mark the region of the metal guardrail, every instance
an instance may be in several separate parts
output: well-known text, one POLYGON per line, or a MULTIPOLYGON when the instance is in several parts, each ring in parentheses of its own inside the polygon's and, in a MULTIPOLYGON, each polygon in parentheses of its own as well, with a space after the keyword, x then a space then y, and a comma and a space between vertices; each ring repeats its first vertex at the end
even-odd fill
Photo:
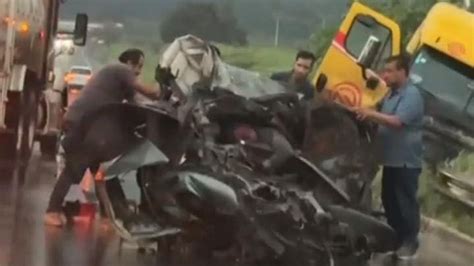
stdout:
POLYGON ((439 172, 441 180, 440 184, 437 184, 434 186, 436 191, 447 197, 464 205, 474 212, 474 178, 472 181, 462 177, 457 176, 454 174, 446 170, 440 170, 439 172))
POLYGON ((424 121, 424 128, 429 131, 433 132, 449 139, 450 140, 457 142, 463 146, 467 150, 474 150, 474 138, 470 136, 465 135, 462 131, 453 127, 448 126, 439 122, 432 117, 425 117, 424 121))

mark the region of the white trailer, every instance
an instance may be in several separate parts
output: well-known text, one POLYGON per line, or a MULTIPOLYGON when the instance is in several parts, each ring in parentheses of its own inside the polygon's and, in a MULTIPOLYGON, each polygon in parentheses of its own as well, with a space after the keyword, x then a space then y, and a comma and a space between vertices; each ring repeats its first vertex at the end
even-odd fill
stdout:
MULTIPOLYGON (((54 79, 53 69, 54 57, 54 41, 57 29, 59 7, 61 0, 0 0, 0 156, 10 158, 28 159, 31 153, 35 137, 50 148, 55 148, 56 133, 51 126, 51 121, 59 121, 61 107, 54 111, 54 99, 51 86, 54 79)), ((79 14, 76 19, 74 34, 74 44, 84 46, 87 32, 87 15, 79 14)), ((59 131, 58 125, 55 131, 59 131)))

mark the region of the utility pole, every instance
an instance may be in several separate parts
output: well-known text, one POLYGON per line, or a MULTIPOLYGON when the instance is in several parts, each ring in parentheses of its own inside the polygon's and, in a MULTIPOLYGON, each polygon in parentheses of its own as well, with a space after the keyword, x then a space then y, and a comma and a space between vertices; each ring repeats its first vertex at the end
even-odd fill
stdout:
POLYGON ((274 42, 274 46, 277 47, 279 43, 279 39, 280 23, 280 16, 279 14, 276 18, 275 36, 274 42))

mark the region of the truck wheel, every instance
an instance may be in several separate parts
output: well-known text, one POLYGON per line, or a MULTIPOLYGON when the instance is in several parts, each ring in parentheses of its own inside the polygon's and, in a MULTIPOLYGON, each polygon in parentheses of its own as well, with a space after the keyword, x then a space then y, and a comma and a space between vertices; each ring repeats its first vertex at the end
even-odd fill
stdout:
POLYGON ((22 110, 25 110, 21 113, 18 125, 17 134, 17 144, 16 149, 18 153, 18 157, 23 161, 29 160, 33 150, 34 143, 37 123, 36 124, 37 114, 37 95, 31 90, 27 90, 22 93, 22 110))
POLYGON ((40 150, 42 155, 48 158, 55 158, 55 157, 57 150, 58 138, 55 134, 54 136, 45 136, 40 139, 40 150))
POLYGON ((36 116, 37 98, 35 92, 32 90, 26 90, 20 93, 12 93, 9 97, 11 104, 9 104, 7 113, 6 122, 7 126, 10 130, 9 132, 5 132, 0 138, 0 158, 9 160, 16 159, 23 161, 28 161, 31 155, 33 148, 36 126, 36 116), (18 110, 22 110, 19 113, 18 110))

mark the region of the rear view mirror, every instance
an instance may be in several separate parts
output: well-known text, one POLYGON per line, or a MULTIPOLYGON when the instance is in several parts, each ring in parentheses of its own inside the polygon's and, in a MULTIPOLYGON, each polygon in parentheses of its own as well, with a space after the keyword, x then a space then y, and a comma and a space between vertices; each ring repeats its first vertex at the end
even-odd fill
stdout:
POLYGON ((375 60, 381 46, 381 41, 376 37, 372 35, 368 38, 368 39, 358 59, 358 64, 362 66, 364 68, 370 68, 375 60))
POLYGON ((321 73, 318 78, 316 82, 315 87, 318 92, 322 92, 326 86, 327 82, 327 76, 323 73, 321 73))
POLYGON ((85 14, 77 14, 75 22, 74 37, 73 41, 75 45, 79 46, 83 46, 86 44, 88 25, 88 16, 85 14))

